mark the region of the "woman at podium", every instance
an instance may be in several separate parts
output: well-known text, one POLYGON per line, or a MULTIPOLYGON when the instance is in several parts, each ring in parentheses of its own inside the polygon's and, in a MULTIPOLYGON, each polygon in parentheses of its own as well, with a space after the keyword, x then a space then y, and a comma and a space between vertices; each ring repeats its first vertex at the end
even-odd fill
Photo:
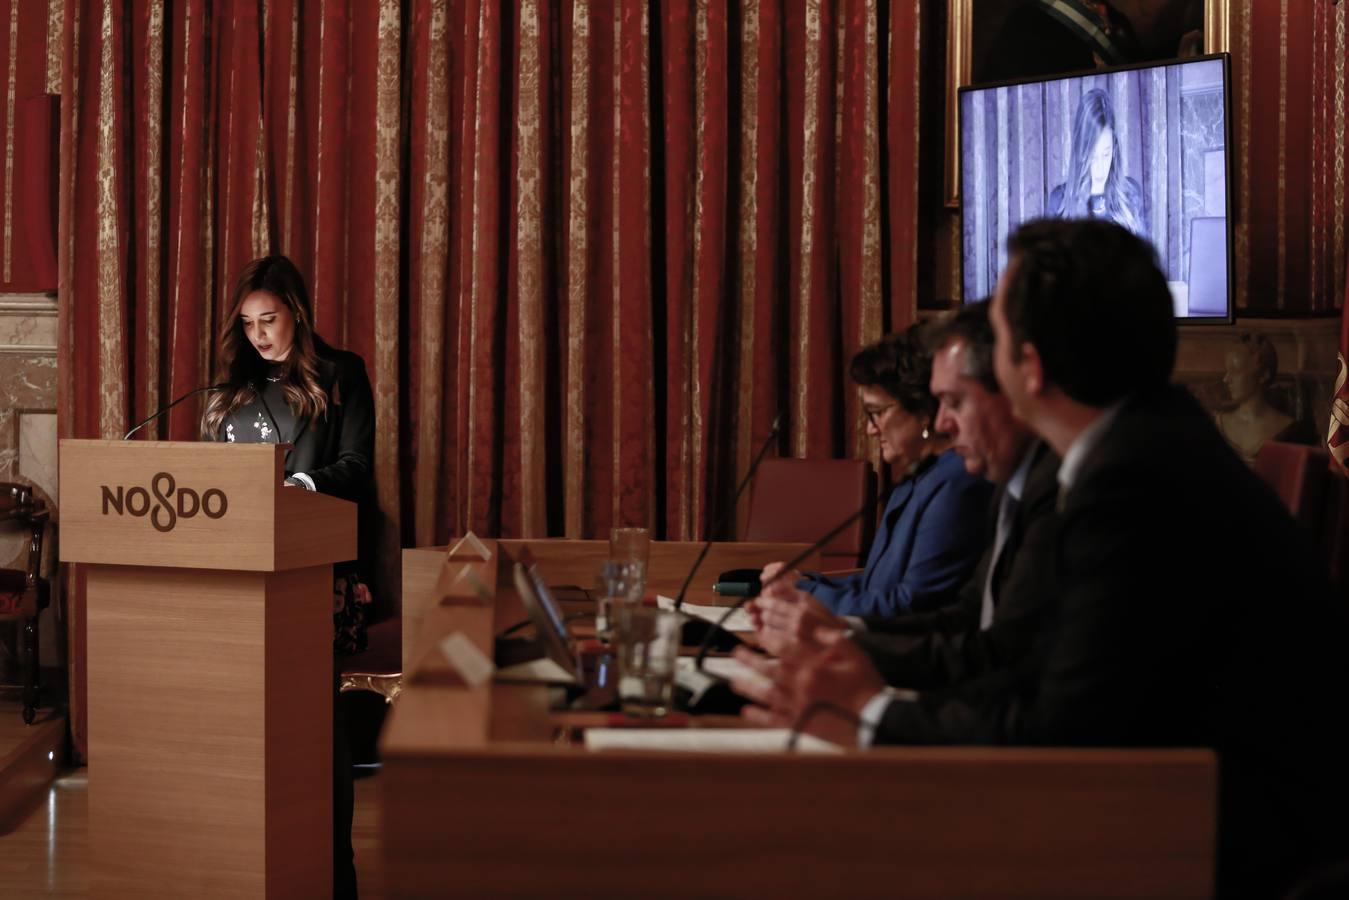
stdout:
MULTIPOLYGON (((332 347, 316 333, 310 300, 301 273, 287 257, 278 255, 256 259, 245 266, 236 282, 218 351, 218 380, 227 386, 212 393, 202 416, 202 439, 228 442, 292 444, 285 463, 286 484, 295 488, 321 492, 363 505, 370 489, 374 441, 374 408, 372 391, 361 356, 332 347)), ((350 835, 353 803, 351 764, 337 695, 336 664, 334 668, 334 894, 339 897, 356 897, 356 884, 350 835)), ((356 653, 364 646, 364 618, 371 596, 360 576, 357 561, 336 566, 334 604, 335 654, 356 653)))

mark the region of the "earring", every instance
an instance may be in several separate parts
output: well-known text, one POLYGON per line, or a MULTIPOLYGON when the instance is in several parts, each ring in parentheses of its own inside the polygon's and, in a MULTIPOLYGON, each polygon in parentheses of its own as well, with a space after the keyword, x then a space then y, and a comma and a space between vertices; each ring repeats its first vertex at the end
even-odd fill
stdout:
POLYGON ((931 432, 929 428, 925 427, 921 434, 922 439, 927 440, 931 438, 931 432))

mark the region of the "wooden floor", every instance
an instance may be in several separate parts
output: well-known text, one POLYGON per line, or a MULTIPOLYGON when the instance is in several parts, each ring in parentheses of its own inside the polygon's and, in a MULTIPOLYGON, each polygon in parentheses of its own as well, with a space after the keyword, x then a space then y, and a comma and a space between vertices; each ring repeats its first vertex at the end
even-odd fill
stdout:
MULTIPOLYGON (((84 898, 88 896, 89 873, 88 796, 87 769, 78 769, 63 775, 53 783, 37 806, 9 834, 0 833, 0 896, 7 898, 84 898)), ((353 838, 361 897, 365 900, 383 900, 383 886, 378 801, 378 775, 358 779, 355 784, 355 807, 353 838)))
POLYGON ((24 724, 21 716, 22 704, 0 694, 0 836, 13 829, 44 796, 48 786, 64 762, 66 734, 66 717, 61 709, 39 709, 33 725, 24 724))

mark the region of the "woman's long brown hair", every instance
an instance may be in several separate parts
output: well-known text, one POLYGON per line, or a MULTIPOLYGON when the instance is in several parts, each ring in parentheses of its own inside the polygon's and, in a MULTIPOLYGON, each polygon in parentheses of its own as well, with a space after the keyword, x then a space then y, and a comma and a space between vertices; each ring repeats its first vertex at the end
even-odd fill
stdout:
POLYGON ((281 366, 283 394, 294 415, 301 420, 314 420, 325 413, 329 399, 318 383, 318 353, 328 350, 327 344, 314 332, 312 309, 303 278, 296 267, 287 257, 278 255, 256 259, 244 266, 235 284, 229 313, 224 323, 218 346, 217 380, 229 386, 212 393, 202 417, 201 429, 203 437, 216 437, 228 416, 258 396, 258 386, 276 365, 263 359, 244 335, 240 310, 245 298, 256 292, 265 292, 277 298, 295 318, 293 346, 281 366))

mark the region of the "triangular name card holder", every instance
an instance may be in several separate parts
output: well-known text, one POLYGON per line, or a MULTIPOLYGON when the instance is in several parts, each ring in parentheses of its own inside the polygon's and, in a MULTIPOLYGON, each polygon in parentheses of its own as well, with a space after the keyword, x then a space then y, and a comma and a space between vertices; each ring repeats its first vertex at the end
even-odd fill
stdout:
POLYGON ((470 530, 459 541, 449 548, 446 557, 446 562, 467 562, 482 563, 492 561, 492 551, 470 530))
POLYGON ((493 591, 483 579, 479 570, 480 564, 467 563, 456 565, 447 562, 442 565, 442 569, 435 589, 440 605, 462 605, 464 600, 473 599, 490 604, 494 599, 493 591))
POLYGON ((496 670, 495 664, 461 632, 455 631, 433 645, 413 664, 409 679, 414 683, 464 686, 472 688, 479 687, 491 679, 496 670))

